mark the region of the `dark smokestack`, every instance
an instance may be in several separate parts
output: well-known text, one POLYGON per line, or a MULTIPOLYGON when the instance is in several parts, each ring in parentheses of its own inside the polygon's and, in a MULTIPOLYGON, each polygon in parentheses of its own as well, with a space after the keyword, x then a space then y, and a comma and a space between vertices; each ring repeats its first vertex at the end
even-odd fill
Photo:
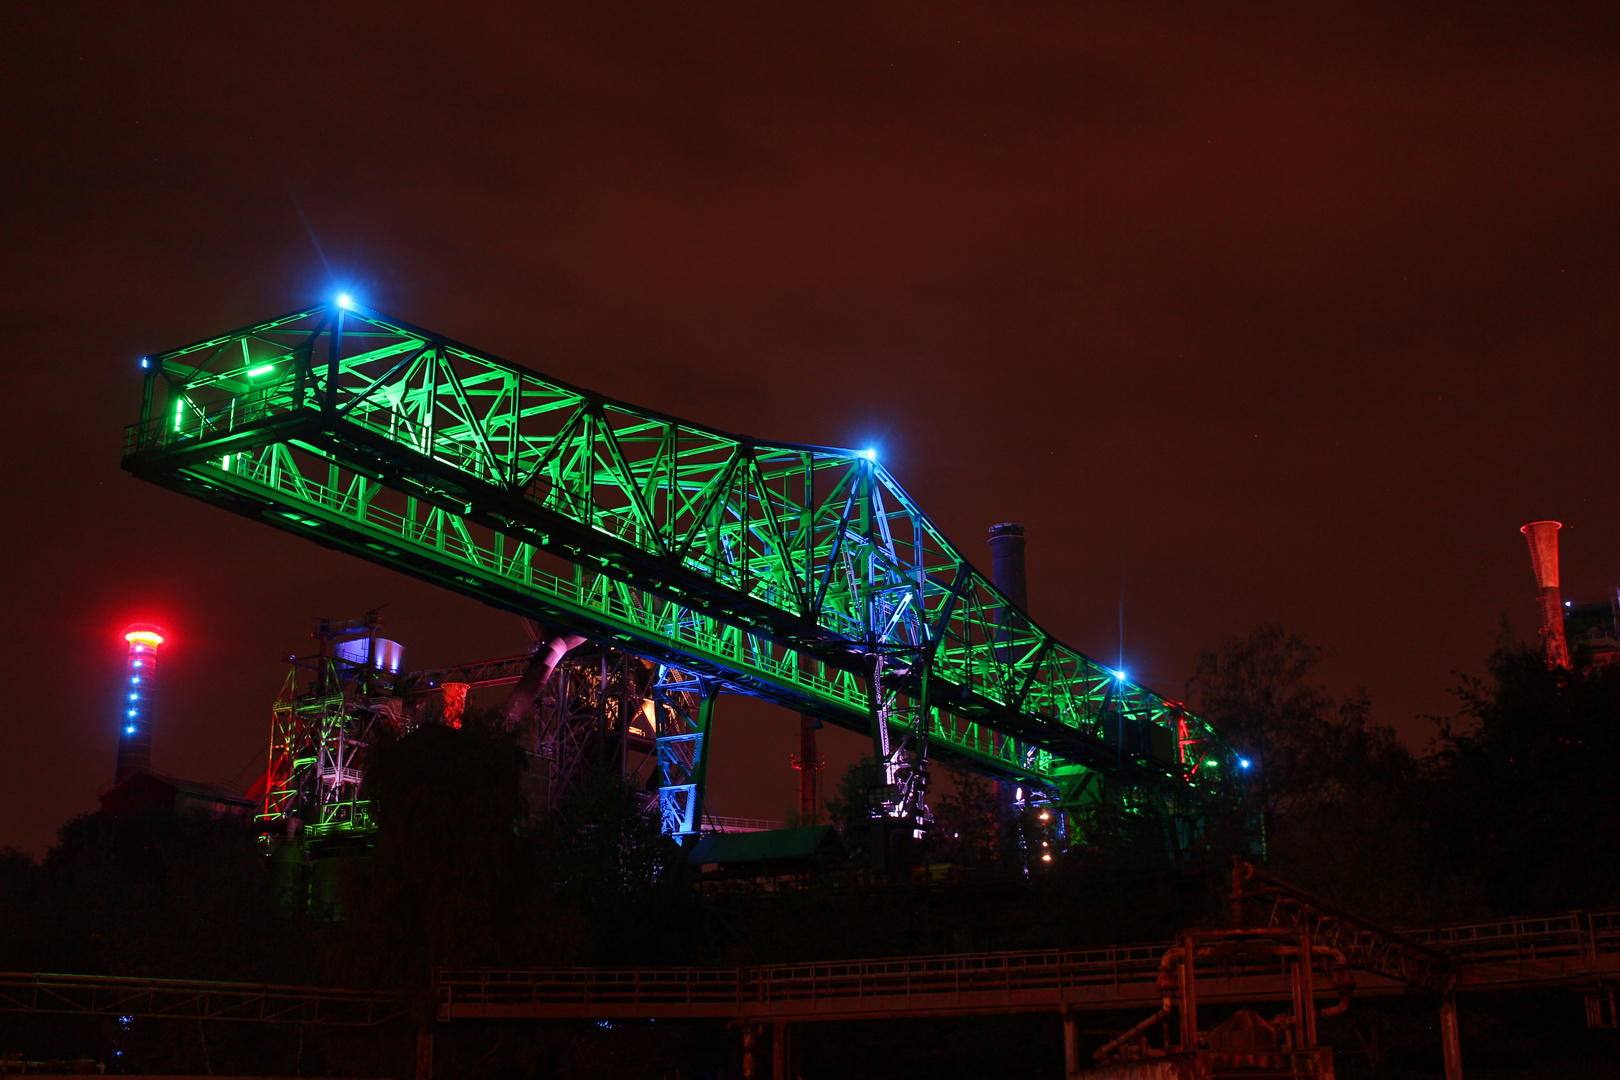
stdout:
MULTIPOLYGON (((989 541, 992 551, 992 583, 1018 610, 1027 614, 1028 607, 1025 556, 1025 526, 1017 523, 1000 523, 989 528, 989 541)), ((994 794, 1004 813, 1009 812, 1015 803, 1016 785, 998 781, 994 786, 994 794)), ((1010 619, 1002 612, 997 615, 999 642, 1011 637, 1010 619)), ((993 751, 1000 754, 1004 737, 992 734, 993 751)), ((1009 648, 998 648, 1004 662, 1008 659, 1009 648)))
POLYGON ((1563 613, 1559 584, 1559 568, 1557 534, 1562 524, 1555 521, 1538 521, 1521 526, 1521 531, 1527 538, 1532 558, 1533 569, 1539 586, 1542 611, 1542 628, 1549 667, 1567 668, 1571 666, 1564 630, 1563 613))
POLYGON ((992 526, 989 531, 989 541, 992 551, 992 583, 1021 611, 1027 613, 1028 609, 1025 557, 1025 526, 1015 523, 1003 523, 992 526))

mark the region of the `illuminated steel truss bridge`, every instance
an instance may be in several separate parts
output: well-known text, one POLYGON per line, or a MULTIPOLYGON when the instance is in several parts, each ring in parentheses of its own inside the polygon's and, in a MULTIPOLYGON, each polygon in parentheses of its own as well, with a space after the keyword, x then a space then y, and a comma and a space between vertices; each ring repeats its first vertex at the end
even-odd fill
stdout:
POLYGON ((146 358, 141 420, 128 429, 124 467, 146 480, 553 626, 564 627, 663 666, 666 685, 695 693, 702 704, 676 736, 698 743, 685 758, 698 795, 713 696, 721 690, 749 694, 870 736, 886 771, 883 799, 896 813, 920 800, 926 757, 939 755, 1073 806, 1152 791, 1182 806, 1235 783, 1235 756, 1198 717, 1055 639, 998 591, 942 533, 871 452, 777 443, 727 433, 583 390, 342 299, 146 358))

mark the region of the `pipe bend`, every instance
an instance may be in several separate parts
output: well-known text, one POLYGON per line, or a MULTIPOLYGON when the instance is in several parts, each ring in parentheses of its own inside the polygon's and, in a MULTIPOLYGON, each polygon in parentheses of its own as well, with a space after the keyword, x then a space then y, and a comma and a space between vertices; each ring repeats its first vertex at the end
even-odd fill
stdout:
POLYGON ((1335 947, 1326 945, 1313 945, 1312 950, 1313 954, 1331 957, 1334 961, 1331 976, 1335 990, 1339 993, 1340 999, 1337 1004, 1315 1012, 1318 1018, 1340 1015, 1349 1009, 1355 987, 1354 974, 1343 952, 1335 947))
POLYGON ((1172 1010, 1172 997, 1167 994, 1162 998, 1163 1004, 1159 1011, 1095 1051, 1094 1056, 1096 1060, 1103 1061, 1117 1049, 1166 1018, 1172 1010))
POLYGON ((539 695, 546 682, 567 653, 585 642, 586 638, 579 634, 566 633, 554 636, 534 652, 523 675, 508 697, 503 707, 504 721, 508 727, 516 726, 539 695))

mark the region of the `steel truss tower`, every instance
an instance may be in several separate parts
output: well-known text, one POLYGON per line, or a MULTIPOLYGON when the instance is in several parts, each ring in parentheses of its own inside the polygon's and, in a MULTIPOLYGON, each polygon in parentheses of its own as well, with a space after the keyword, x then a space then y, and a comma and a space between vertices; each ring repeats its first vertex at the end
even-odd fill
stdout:
MULTIPOLYGON (((703 759, 702 711, 692 678, 617 648, 588 641, 567 652, 547 679, 532 707, 518 720, 518 742, 536 761, 531 770, 530 803, 551 815, 567 818, 571 801, 591 774, 600 769, 642 780, 649 791, 656 790, 667 832, 697 832, 696 800, 690 781, 703 759)), ((448 687, 500 687, 518 683, 532 662, 532 654, 410 673, 398 684, 413 723, 433 719, 433 696, 448 687)))
MULTIPOLYGON (((345 300, 219 335, 148 359, 141 419, 128 430, 124 466, 139 477, 523 615, 623 648, 707 685, 756 696, 871 736, 893 800, 918 791, 924 754, 954 757, 975 770, 1070 803, 1108 777, 1115 788, 1152 789, 1182 808, 1236 783, 1235 756, 1197 716, 1053 638, 1015 605, 949 541, 870 452, 770 442, 737 436, 585 391, 345 300)), ((702 760, 687 779, 701 791, 702 760)))
POLYGON ((289 672, 273 709, 268 771, 260 822, 279 825, 300 824, 304 838, 312 840, 340 834, 369 832, 372 824, 360 789, 369 749, 385 730, 400 731, 406 722, 402 700, 394 693, 396 673, 377 661, 378 621, 373 612, 363 621, 336 624, 322 619, 314 635, 321 645, 317 656, 289 659, 289 672), (367 643, 357 663, 340 655, 332 646, 345 635, 367 643), (306 685, 299 686, 300 674, 307 676, 306 685))
MULTIPOLYGON (((322 622, 315 635, 323 644, 317 656, 289 659, 289 673, 273 709, 269 769, 259 821, 269 828, 289 832, 295 820, 304 840, 369 833, 373 826, 361 785, 368 752, 383 733, 397 735, 426 722, 459 726, 469 690, 516 684, 533 658, 525 655, 447 668, 395 673, 379 663, 348 663, 330 645, 363 629, 376 636, 375 612, 365 620, 345 623, 322 622)), ((585 781, 598 769, 644 781, 649 802, 657 799, 667 832, 686 835, 700 829, 701 782, 691 783, 703 763, 702 707, 687 678, 623 651, 590 642, 571 651, 551 673, 535 702, 518 718, 515 736, 527 756, 524 783, 531 823, 544 816, 565 817, 585 781)), ((353 652, 355 656, 376 656, 374 647, 353 652)))

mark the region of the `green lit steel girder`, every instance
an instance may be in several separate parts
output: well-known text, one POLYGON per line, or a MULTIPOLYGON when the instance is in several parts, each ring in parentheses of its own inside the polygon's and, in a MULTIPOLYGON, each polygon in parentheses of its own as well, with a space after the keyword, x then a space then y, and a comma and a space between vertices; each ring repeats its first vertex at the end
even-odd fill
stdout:
POLYGON ((883 711, 894 725, 926 734, 931 750, 1048 791, 1073 788, 1094 773, 1197 789, 1229 783, 1233 755, 1196 716, 1054 639, 1014 606, 948 541, 881 464, 857 451, 770 442, 733 435, 585 391, 363 307, 307 309, 149 358, 141 420, 128 429, 124 467, 139 477, 512 611, 561 625, 859 732, 871 730, 868 678, 877 670, 883 711))

